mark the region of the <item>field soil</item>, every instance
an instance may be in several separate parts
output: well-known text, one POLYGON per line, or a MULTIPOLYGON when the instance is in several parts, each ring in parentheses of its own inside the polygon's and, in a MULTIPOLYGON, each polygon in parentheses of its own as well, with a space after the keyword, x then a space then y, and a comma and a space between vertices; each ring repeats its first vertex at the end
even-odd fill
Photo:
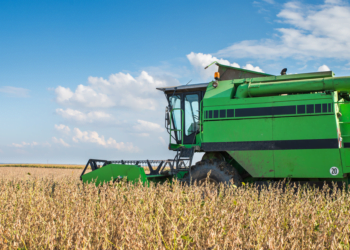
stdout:
POLYGON ((0 167, 22 167, 39 168, 51 168, 68 169, 82 169, 86 166, 84 165, 64 164, 0 164, 0 167))
POLYGON ((18 167, 0 167, 0 178, 7 179, 14 179, 29 180, 37 178, 48 178, 56 180, 64 179, 68 177, 70 177, 78 179, 83 170, 79 169, 66 169, 44 168, 40 168, 18 167))

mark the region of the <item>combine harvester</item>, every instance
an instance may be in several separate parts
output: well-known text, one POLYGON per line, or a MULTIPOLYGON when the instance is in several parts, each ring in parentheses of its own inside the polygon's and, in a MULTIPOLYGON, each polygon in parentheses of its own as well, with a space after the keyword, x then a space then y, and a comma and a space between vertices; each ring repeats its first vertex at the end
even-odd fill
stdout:
POLYGON ((231 67, 214 62, 218 67, 213 82, 173 87, 157 88, 165 93, 169 105, 166 109, 165 125, 169 133, 169 149, 177 153, 173 160, 155 161, 111 161, 90 159, 80 178, 85 182, 96 181, 97 185, 103 182, 125 178, 129 181, 162 182, 176 178, 188 183, 196 181, 200 183, 205 180, 210 171, 209 181, 216 184, 232 182, 239 186, 242 181, 249 182, 289 179, 293 181, 320 183, 338 181, 349 183, 350 167, 350 77, 334 77, 333 71, 312 73, 287 75, 285 69, 277 76, 231 67), (195 152, 205 152, 203 159, 192 166, 192 159, 195 152), (92 172, 85 173, 90 165, 92 172), (147 175, 143 167, 148 167, 147 175))

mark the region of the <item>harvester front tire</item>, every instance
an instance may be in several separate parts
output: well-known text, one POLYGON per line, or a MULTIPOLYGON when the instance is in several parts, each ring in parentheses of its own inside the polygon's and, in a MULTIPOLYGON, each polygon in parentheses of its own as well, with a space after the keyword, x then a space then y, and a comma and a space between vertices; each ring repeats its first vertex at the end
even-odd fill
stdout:
MULTIPOLYGON (((239 186, 241 185, 242 179, 236 169, 224 161, 209 159, 211 160, 203 160, 196 163, 196 165, 191 167, 192 184, 197 183, 197 185, 201 185, 206 182, 207 177, 210 171, 209 179, 208 180, 210 184, 218 185, 221 183, 229 185, 232 184, 239 186)), ((190 176, 188 172, 182 180, 184 183, 191 184, 190 176)))

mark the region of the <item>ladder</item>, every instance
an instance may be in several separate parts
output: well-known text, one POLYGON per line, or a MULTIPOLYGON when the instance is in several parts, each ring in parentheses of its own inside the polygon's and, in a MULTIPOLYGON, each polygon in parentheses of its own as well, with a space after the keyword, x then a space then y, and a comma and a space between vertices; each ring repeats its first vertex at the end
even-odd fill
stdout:
POLYGON ((189 148, 181 147, 179 148, 178 148, 176 152, 177 152, 175 157, 173 161, 174 161, 174 165, 177 167, 174 169, 176 173, 177 172, 182 169, 186 169, 187 168, 184 162, 184 161, 188 161, 189 162, 188 167, 190 172, 191 172, 191 168, 194 152, 195 154, 195 148, 193 147, 189 148))

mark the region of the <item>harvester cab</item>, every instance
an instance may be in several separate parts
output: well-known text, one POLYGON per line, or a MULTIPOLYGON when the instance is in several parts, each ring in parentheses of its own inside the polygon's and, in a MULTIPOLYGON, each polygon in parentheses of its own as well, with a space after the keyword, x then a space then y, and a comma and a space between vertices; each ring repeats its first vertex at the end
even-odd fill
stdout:
POLYGON ((96 160, 89 160, 81 177, 84 182, 97 178, 100 182, 125 178, 131 181, 162 181, 175 178, 190 184, 194 181, 200 183, 207 179, 213 184, 232 183, 239 185, 243 182, 279 181, 287 178, 293 181, 321 183, 335 181, 349 182, 350 168, 350 77, 335 77, 332 71, 301 74, 287 74, 285 69, 277 76, 224 65, 214 62, 219 67, 212 82, 205 83, 159 88, 165 95, 168 102, 165 117, 165 125, 169 134, 169 150, 175 151, 175 158, 170 160, 156 161, 102 161, 99 168, 96 160), (192 167, 192 161, 194 152, 204 152, 203 158, 192 167), (92 170, 89 174, 85 172, 89 165, 92 170))
POLYGON ((164 91, 166 97, 169 104, 166 108, 166 128, 170 136, 169 144, 172 145, 177 145, 171 149, 176 149, 185 145, 189 145, 188 148, 189 148, 196 144, 197 139, 196 138, 200 132, 201 106, 202 102, 208 83, 201 84, 197 84, 164 88, 157 88, 160 90, 164 91))
POLYGON ((208 85, 214 86, 220 81, 245 78, 250 77, 259 77, 270 76, 272 75, 222 65, 214 62, 219 67, 219 71, 215 73, 214 77, 215 81, 208 83, 203 83, 162 88, 157 88, 158 90, 163 91, 169 104, 166 108, 165 121, 166 127, 169 134, 169 150, 176 150, 179 148, 194 148, 194 151, 201 151, 200 147, 202 139, 201 134, 203 131, 203 119, 202 114, 204 97, 208 87, 208 85))

